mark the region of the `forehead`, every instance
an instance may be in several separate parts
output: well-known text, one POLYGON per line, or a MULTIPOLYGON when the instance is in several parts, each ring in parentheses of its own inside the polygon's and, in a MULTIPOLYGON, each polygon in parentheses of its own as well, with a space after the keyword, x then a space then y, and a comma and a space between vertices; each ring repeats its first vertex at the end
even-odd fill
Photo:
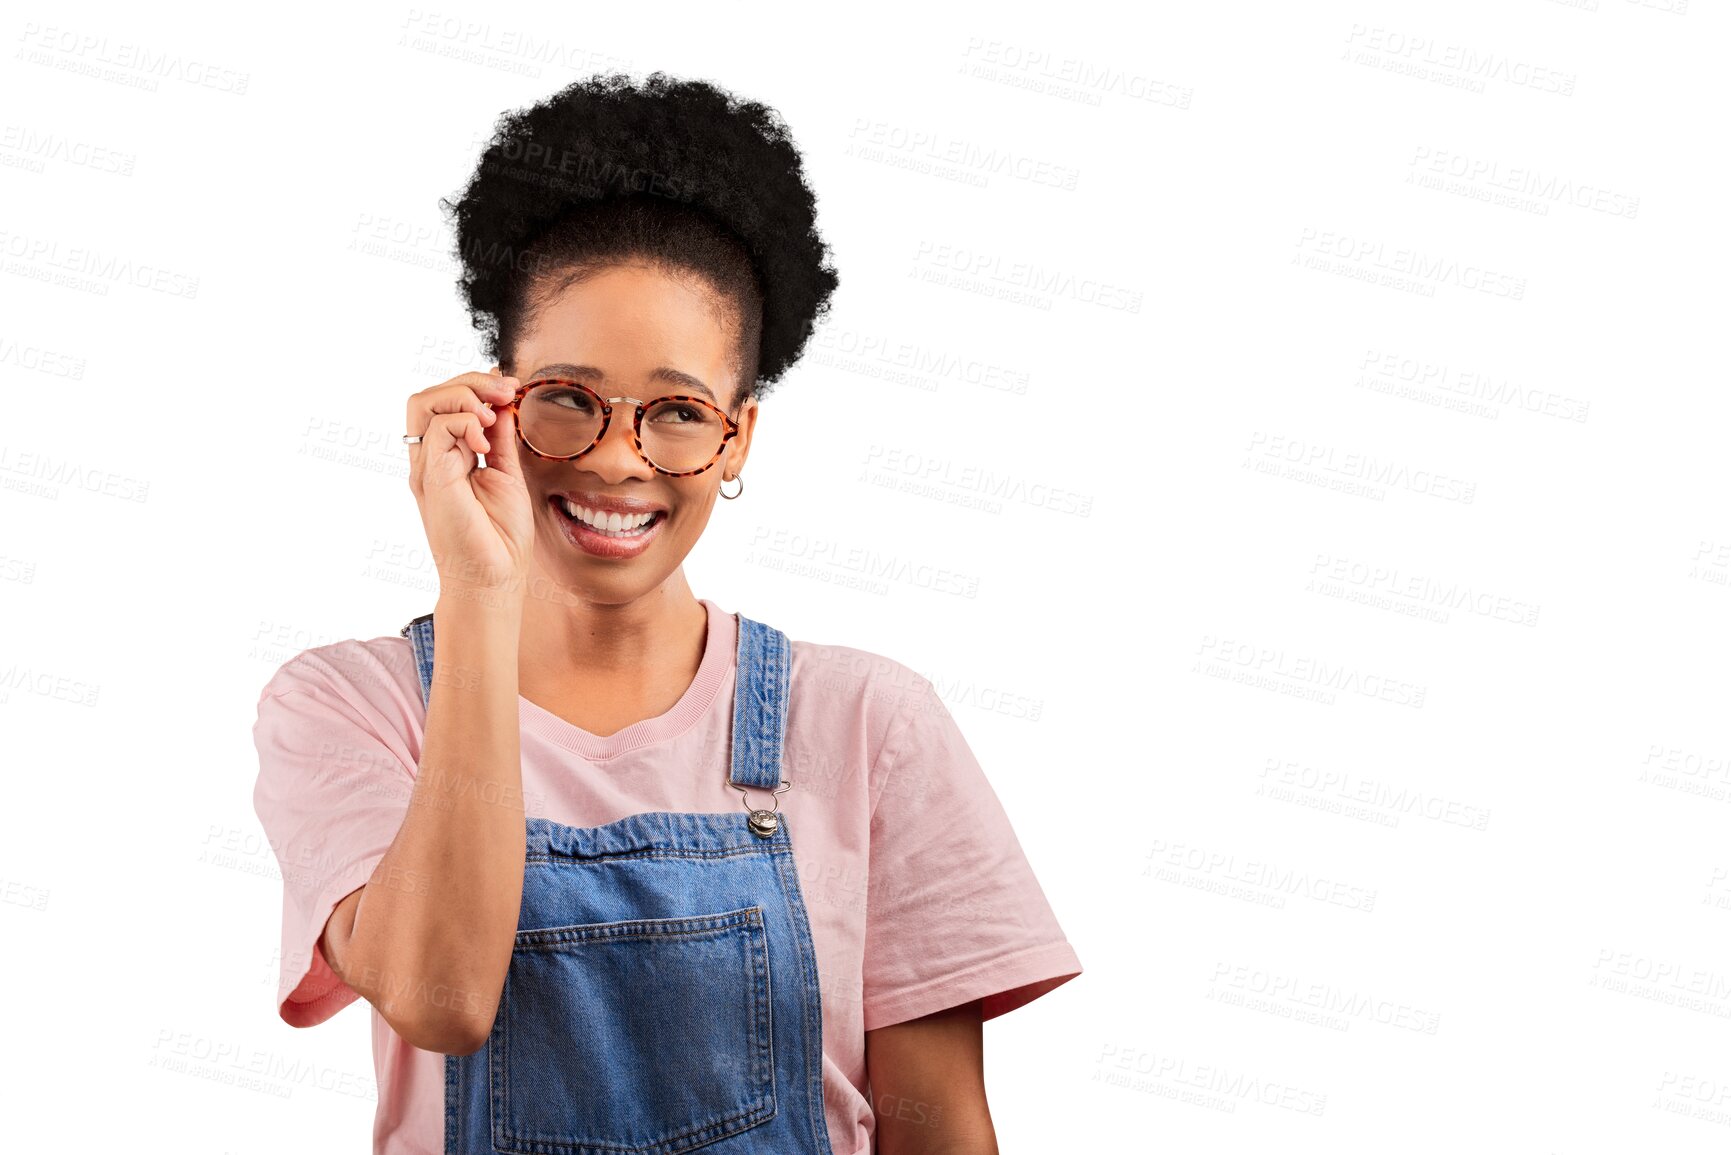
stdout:
MULTIPOLYGON (((580 382, 608 397, 642 388, 644 400, 669 394, 696 395, 720 407, 727 407, 719 391, 701 378, 669 366, 658 366, 642 377, 629 379, 608 372, 599 366, 559 362, 541 364, 532 362, 536 367, 523 373, 523 379, 530 382, 558 380, 580 382)), ((726 382, 718 382, 724 392, 726 382)))
POLYGON ((618 384, 646 382, 659 368, 667 367, 707 383, 719 394, 731 385, 729 369, 736 352, 737 330, 724 302, 697 277, 675 275, 642 265, 612 266, 567 286, 538 303, 517 344, 518 375, 534 373, 544 365, 558 363, 597 367, 618 384))

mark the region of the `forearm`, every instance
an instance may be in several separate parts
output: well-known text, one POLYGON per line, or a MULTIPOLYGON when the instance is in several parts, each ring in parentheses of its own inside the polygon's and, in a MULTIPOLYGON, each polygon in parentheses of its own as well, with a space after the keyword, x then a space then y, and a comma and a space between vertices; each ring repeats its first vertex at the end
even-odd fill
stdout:
POLYGON ((866 1054, 875 1120, 875 1144, 878 1155, 996 1155, 998 1149, 984 1084, 981 1003, 976 1001, 866 1033, 866 1054))
POLYGON ((873 1104, 876 1122, 874 1150, 878 1155, 997 1155, 999 1151, 991 1118, 983 1095, 940 1095, 946 1102, 933 1102, 901 1096, 875 1095, 873 1104))
POLYGON ((518 666, 521 601, 515 597, 467 598, 442 592, 435 608, 437 639, 434 673, 418 771, 404 822, 359 900, 350 950, 350 983, 393 1021, 417 1024, 417 1035, 449 1053, 464 1052, 485 1037, 495 1017, 511 955, 522 897, 525 813, 521 787, 518 666))

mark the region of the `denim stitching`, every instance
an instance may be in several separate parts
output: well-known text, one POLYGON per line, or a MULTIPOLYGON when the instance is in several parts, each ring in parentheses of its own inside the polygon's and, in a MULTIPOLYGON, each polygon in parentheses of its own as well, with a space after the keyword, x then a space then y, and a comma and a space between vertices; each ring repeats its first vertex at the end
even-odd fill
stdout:
MULTIPOLYGON (((645 1146, 586 1140, 568 1142, 554 1138, 511 1134, 503 1120, 509 1119, 509 1070, 505 1063, 509 1052, 508 1014, 500 1013, 494 1028, 495 1043, 490 1056, 490 1074, 503 1073, 494 1099, 504 1107, 493 1112, 493 1141, 499 1150, 544 1155, 566 1155, 573 1152, 628 1152, 634 1155, 671 1155, 748 1129, 774 1116, 776 1109, 772 1036, 753 1037, 753 1104, 715 1120, 666 1135, 645 1146), (771 1055, 766 1072, 761 1060, 766 1043, 771 1055), (731 1124, 747 1119, 753 1120, 736 1127, 731 1124)), ((713 919, 728 919, 717 931, 742 930, 748 953, 755 1011, 751 1017, 754 1036, 762 1020, 769 1016, 772 1000, 767 962, 768 941, 759 906, 725 914, 669 921, 698 922, 713 919)), ((663 937, 655 935, 629 935, 580 941, 626 941, 631 939, 663 937)), ((688 937, 683 933, 664 937, 688 937)), ((501 1011, 507 1005, 502 996, 501 1011)))
POLYGON ((739 910, 712 915, 659 919, 636 919, 580 924, 564 927, 534 928, 518 932, 518 946, 539 945, 555 945, 560 943, 710 936, 739 927, 762 924, 761 908, 754 905, 739 910), (521 936, 558 936, 554 937, 526 939, 521 936))
POLYGON ((802 947, 796 951, 801 963, 801 989, 799 1001, 802 1017, 802 1036, 806 1039, 808 1079, 807 1092, 808 1122, 817 1145, 818 1155, 834 1155, 823 1110, 821 1074, 822 1050, 821 979, 815 972, 816 957, 795 862, 791 852, 791 832, 784 822, 775 838, 786 843, 787 853, 776 855, 778 869, 782 873, 789 918, 802 947))

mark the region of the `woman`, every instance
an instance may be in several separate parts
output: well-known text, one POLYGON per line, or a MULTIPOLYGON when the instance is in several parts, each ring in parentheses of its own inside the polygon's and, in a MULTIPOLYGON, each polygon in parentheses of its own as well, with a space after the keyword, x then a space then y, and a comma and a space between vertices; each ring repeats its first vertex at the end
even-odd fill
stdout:
POLYGON ((737 499, 762 396, 797 359, 836 285, 797 153, 773 110, 657 73, 638 86, 622 76, 592 77, 501 121, 454 213, 466 298, 495 365, 413 393, 406 409, 410 479, 440 576, 437 604, 395 635, 307 649, 277 670, 258 701, 256 810, 283 865, 285 890, 280 1017, 309 1027, 361 997, 373 1006, 377 1152, 995 1152, 983 1083, 980 1024, 1049 991, 1081 970, 978 763, 929 680, 869 650, 804 642, 693 594, 681 569, 720 495, 737 499))

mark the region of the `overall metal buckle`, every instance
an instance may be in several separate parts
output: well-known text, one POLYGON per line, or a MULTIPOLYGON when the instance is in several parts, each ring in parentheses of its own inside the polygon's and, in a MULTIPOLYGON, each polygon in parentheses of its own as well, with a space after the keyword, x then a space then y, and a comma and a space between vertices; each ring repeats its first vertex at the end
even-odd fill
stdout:
POLYGON ((772 791, 772 807, 768 809, 751 807, 745 786, 729 783, 742 794, 742 804, 749 814, 748 824, 753 833, 762 838, 772 837, 779 828, 779 819, 776 812, 779 806, 779 795, 792 787, 791 783, 784 779, 778 788, 772 791))

